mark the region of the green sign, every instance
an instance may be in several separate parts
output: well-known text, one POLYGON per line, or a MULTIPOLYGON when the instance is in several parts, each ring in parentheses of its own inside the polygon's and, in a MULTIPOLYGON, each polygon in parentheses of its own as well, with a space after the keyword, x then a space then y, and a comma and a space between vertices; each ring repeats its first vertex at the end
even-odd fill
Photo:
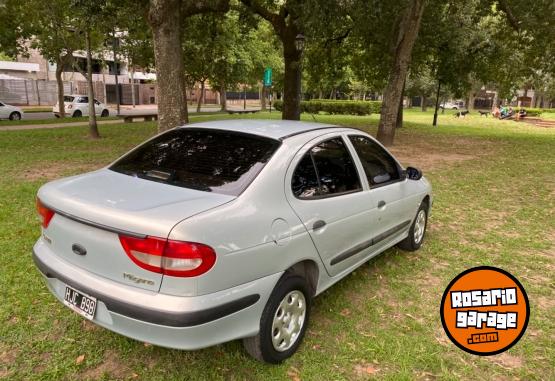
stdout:
POLYGON ((268 67, 269 68, 266 68, 264 72, 263 85, 268 87, 272 86, 272 69, 268 67))

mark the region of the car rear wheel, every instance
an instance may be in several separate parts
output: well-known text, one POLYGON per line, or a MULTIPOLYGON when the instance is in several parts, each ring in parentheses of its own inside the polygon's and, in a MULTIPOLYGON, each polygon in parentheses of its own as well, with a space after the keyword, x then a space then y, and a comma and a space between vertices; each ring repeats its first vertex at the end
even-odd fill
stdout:
POLYGON ((106 109, 104 109, 101 114, 101 117, 108 117, 109 115, 109 111, 106 109))
POLYGON ((243 339, 245 350, 257 360, 270 363, 280 363, 294 354, 301 343, 307 328, 309 318, 311 302, 311 294, 306 280, 299 276, 285 275, 278 283, 271 295, 262 314, 258 336, 243 339))
POLYGON ((77 110, 73 113, 72 117, 78 118, 76 117, 82 117, 82 112, 80 110, 77 110))
POLYGON ((16 111, 12 112, 9 116, 9 119, 12 120, 21 120, 21 114, 18 112, 14 112, 16 111))
POLYGON ((419 249, 423 242, 426 230, 427 225, 428 209, 428 205, 426 201, 421 203, 421 204, 417 212, 416 217, 413 222, 410 228, 408 236, 402 241, 398 245, 398 247, 404 250, 409 251, 415 251, 419 249))

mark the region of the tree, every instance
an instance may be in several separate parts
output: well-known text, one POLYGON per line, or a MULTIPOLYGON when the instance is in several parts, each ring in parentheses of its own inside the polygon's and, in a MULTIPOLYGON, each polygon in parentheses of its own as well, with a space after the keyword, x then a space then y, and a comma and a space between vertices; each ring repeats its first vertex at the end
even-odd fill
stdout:
POLYGON ((65 117, 64 92, 62 74, 64 69, 73 65, 73 52, 82 48, 82 42, 76 30, 70 0, 59 0, 48 2, 36 0, 30 0, 24 14, 30 25, 33 35, 30 46, 38 50, 47 60, 56 65, 55 74, 57 85, 57 96, 58 100, 60 117, 65 117))
POLYGON ((211 12, 226 12, 229 8, 229 0, 207 0, 203 1, 185 0, 150 0, 147 12, 147 19, 153 34, 154 51, 157 73, 157 80, 159 93, 158 102, 158 131, 164 131, 188 122, 188 117, 184 69, 182 47, 182 35, 181 31, 182 25, 188 18, 196 14, 211 12))
POLYGON ((396 37, 391 43, 390 47, 394 57, 390 69, 388 83, 384 92, 383 101, 378 130, 377 138, 383 145, 392 145, 394 140, 395 130, 397 123, 399 109, 403 94, 403 89, 410 63, 413 47, 417 37, 425 4, 425 0, 410 0, 406 8, 402 14, 402 17, 398 19, 396 37))
POLYGON ((283 49, 284 69, 283 92, 283 103, 282 118, 290 120, 300 120, 301 70, 302 49, 297 49, 296 38, 303 34, 303 27, 301 11, 303 5, 300 1, 294 0, 279 1, 277 0, 266 1, 260 0, 241 0, 241 2, 251 9, 255 13, 270 23, 282 43, 283 49))

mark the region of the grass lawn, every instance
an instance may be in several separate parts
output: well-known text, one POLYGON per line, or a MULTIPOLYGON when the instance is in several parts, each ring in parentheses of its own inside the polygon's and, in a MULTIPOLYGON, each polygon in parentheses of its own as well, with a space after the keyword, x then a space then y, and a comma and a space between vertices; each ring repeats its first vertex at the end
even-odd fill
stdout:
MULTIPOLYGON (((407 253, 393 248, 363 266, 315 300, 311 323, 303 345, 293 358, 278 366, 268 366, 252 360, 237 341, 194 352, 171 350, 148 345, 115 334, 87 322, 56 301, 47 290, 31 259, 31 248, 40 233, 33 200, 39 186, 50 179, 99 168, 156 132, 154 123, 119 124, 99 126, 103 139, 96 141, 88 140, 86 127, 0 132, 0 371, 0 377, 11 380, 106 379, 177 380, 248 379, 273 380, 430 379, 545 379, 555 379, 555 215, 555 130, 473 116, 458 120, 448 113, 440 116, 438 128, 430 127, 432 114, 412 110, 405 113, 405 127, 397 131, 396 144, 392 149, 404 164, 421 167, 434 186, 435 200, 426 241, 419 252, 407 253), (460 350, 448 340, 441 327, 439 308, 442 293, 451 279, 463 270, 478 265, 491 265, 503 268, 519 278, 530 298, 531 316, 527 332, 517 345, 504 354, 488 357, 473 356, 460 350)), ((375 133, 378 116, 360 117, 317 115, 317 121, 353 126, 375 133)), ((193 121, 232 116, 192 116, 193 121)), ((253 116, 278 118, 280 114, 273 112, 253 116)), ((303 115, 303 119, 312 120, 311 115, 303 115)))

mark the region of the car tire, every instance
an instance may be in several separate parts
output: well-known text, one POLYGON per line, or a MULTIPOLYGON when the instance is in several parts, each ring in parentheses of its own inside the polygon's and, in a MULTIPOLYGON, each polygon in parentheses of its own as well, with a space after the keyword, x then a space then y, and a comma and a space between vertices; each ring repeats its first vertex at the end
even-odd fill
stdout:
POLYGON ((424 240, 427 225, 428 215, 429 210, 428 205, 426 201, 423 201, 420 205, 415 218, 410 228, 408 236, 404 240, 400 242, 397 246, 403 250, 408 251, 414 251, 418 250, 421 246, 424 240))
POLYGON ((308 325, 311 303, 311 295, 310 289, 305 279, 299 276, 286 274, 280 280, 274 289, 263 311, 260 322, 260 331, 256 336, 243 339, 243 343, 246 350, 251 356, 260 361, 275 364, 279 363, 290 357, 295 353, 302 341, 308 325), (288 326, 284 328, 284 321, 288 326))
POLYGON ((15 120, 16 121, 21 120, 21 114, 18 112, 15 111, 13 112, 9 115, 9 119, 11 120, 15 120))
POLYGON ((106 109, 104 109, 101 114, 101 117, 108 117, 109 115, 109 111, 106 109))
POLYGON ((82 117, 82 112, 80 110, 76 110, 72 115, 72 117, 76 118, 81 117, 82 117))

